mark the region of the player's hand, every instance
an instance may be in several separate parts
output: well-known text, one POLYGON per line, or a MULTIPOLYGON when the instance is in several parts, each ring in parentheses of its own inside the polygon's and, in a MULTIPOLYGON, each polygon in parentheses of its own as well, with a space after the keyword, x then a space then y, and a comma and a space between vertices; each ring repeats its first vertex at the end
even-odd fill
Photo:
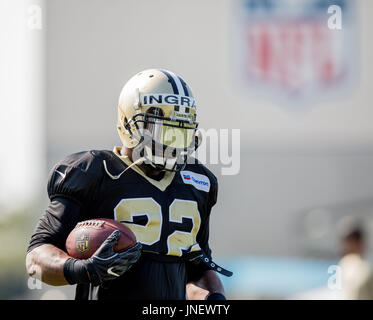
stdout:
POLYGON ((139 242, 133 247, 123 252, 115 253, 113 248, 116 244, 119 238, 120 234, 119 230, 116 230, 107 238, 97 250, 92 257, 87 260, 87 269, 91 283, 95 285, 101 284, 107 281, 116 279, 126 272, 139 258, 141 254, 141 245, 139 242))
POLYGON ((132 267, 132 265, 140 258, 142 245, 138 243, 133 247, 123 252, 118 253, 113 250, 119 238, 120 234, 119 230, 116 230, 106 239, 93 255, 90 259, 84 260, 70 259, 66 261, 64 269, 65 277, 69 283, 85 283, 89 282, 96 286, 119 277, 132 267))

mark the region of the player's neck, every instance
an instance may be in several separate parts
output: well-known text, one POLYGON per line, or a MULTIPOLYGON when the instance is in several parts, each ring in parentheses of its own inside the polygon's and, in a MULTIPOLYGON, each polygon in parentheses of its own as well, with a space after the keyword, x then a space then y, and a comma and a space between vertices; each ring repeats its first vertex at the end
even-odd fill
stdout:
MULTIPOLYGON (((164 171, 158 170, 144 163, 142 163, 137 165, 144 173, 147 176, 156 180, 162 179, 164 175, 164 171)), ((133 149, 127 148, 123 146, 120 152, 122 156, 127 156, 131 162, 133 162, 132 153, 133 153, 133 149)))

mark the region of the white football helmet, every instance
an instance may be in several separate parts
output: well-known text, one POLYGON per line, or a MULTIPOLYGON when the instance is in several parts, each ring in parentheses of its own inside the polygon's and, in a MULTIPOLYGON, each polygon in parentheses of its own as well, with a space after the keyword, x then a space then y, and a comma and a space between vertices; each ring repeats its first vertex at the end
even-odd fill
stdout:
POLYGON ((147 163, 160 170, 177 171, 184 169, 187 158, 197 147, 201 143, 196 135, 198 124, 196 120, 196 106, 192 90, 181 77, 170 71, 159 69, 149 69, 138 73, 129 80, 122 89, 119 100, 117 129, 122 142, 125 147, 134 149, 137 153, 137 158, 143 159, 147 163))

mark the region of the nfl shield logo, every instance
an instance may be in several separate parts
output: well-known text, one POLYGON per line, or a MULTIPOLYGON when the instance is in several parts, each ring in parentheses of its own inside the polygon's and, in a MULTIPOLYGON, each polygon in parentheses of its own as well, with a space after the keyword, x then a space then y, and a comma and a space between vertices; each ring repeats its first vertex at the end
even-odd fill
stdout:
POLYGON ((239 75, 240 84, 243 84, 243 89, 251 95, 258 95, 288 104, 302 105, 338 92, 345 92, 346 87, 352 87, 356 65, 356 37, 354 25, 355 17, 354 1, 331 0, 239 0, 236 5, 235 16, 235 33, 236 60, 236 71, 239 75), (338 30, 328 28, 328 20, 330 16, 327 9, 334 4, 341 8, 342 29, 338 30))
POLYGON ((82 234, 76 241, 76 248, 79 252, 83 253, 87 251, 89 247, 89 235, 87 234, 82 234))

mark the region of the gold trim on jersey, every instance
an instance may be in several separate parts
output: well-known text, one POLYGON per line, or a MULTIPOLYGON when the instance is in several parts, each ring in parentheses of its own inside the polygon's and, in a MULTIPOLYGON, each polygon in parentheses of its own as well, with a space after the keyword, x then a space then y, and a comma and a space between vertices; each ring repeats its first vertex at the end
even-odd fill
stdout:
POLYGON ((113 150, 113 153, 121 159, 127 166, 131 166, 131 170, 132 169, 143 177, 149 182, 156 187, 162 191, 164 191, 171 183, 172 182, 175 175, 175 172, 165 171, 164 177, 160 180, 159 181, 151 178, 146 175, 136 164, 134 165, 132 161, 126 156, 121 155, 120 150, 121 152, 121 147, 115 146, 113 150))

